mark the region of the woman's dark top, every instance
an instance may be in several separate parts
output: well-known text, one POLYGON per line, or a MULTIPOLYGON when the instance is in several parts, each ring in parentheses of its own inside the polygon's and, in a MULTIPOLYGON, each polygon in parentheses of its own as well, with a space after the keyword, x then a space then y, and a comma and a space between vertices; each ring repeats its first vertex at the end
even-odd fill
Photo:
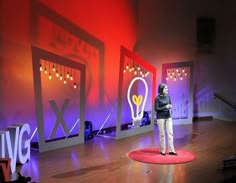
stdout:
POLYGON ((155 104, 156 118, 159 119, 167 119, 171 117, 171 115, 170 110, 165 107, 167 104, 171 104, 170 96, 168 95, 158 95, 155 99, 155 104))

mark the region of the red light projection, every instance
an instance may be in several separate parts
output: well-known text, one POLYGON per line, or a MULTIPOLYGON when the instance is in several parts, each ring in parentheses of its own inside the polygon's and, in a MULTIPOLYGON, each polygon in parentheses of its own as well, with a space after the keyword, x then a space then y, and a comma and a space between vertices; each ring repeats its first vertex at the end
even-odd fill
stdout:
POLYGON ((86 100, 85 107, 87 109, 85 115, 87 120, 88 119, 93 121, 97 120, 95 112, 97 111, 97 106, 104 106, 104 74, 103 70, 104 66, 104 44, 99 40, 90 34, 69 21, 60 15, 45 6, 38 1, 34 1, 32 4, 32 14, 31 37, 33 44, 38 47, 64 57, 72 60, 79 63, 86 65, 86 92, 85 96, 86 100))

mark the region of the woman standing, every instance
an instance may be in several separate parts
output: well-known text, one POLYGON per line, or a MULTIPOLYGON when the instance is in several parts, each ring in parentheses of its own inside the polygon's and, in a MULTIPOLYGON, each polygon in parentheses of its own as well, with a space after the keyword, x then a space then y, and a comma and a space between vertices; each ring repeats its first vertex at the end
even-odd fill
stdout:
POLYGON ((155 99, 155 107, 157 122, 159 131, 160 141, 160 147, 161 153, 162 155, 166 155, 165 132, 166 131, 167 132, 168 140, 168 146, 169 154, 172 155, 177 155, 177 153, 175 152, 173 140, 173 130, 171 112, 172 106, 170 97, 168 94, 168 88, 166 84, 163 83, 159 85, 158 90, 158 95, 155 99))

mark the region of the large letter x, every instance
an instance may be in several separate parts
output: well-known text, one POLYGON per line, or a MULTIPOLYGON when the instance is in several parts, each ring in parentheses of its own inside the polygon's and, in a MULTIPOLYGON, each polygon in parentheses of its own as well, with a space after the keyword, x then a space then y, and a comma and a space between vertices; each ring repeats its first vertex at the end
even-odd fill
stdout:
POLYGON ((50 100, 49 102, 57 117, 57 119, 53 128, 50 134, 50 135, 49 139, 53 139, 57 130, 57 129, 60 123, 62 126, 62 128, 64 131, 66 137, 69 133, 69 130, 64 119, 63 120, 63 115, 67 106, 69 102, 69 99, 66 99, 64 102, 64 103, 60 112, 59 111, 57 106, 54 100, 50 100))

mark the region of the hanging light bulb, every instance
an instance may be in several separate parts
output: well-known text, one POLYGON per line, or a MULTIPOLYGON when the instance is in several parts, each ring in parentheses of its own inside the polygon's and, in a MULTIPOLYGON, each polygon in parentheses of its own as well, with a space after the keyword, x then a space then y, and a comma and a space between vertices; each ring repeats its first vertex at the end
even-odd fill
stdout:
POLYGON ((173 71, 172 69, 172 75, 176 74, 175 73, 174 69, 173 71))
POLYGON ((132 70, 133 72, 134 70, 134 65, 133 63, 132 70))
POLYGON ((182 75, 180 76, 180 80, 183 80, 182 75))
POLYGON ((42 69, 42 65, 40 63, 40 71, 44 70, 42 69))
POLYGON ((140 75, 144 74, 143 73, 142 69, 140 69, 140 75))
POLYGON ((125 74, 126 70, 126 69, 124 69, 123 71, 125 74))
POLYGON ((176 81, 176 77, 174 77, 174 81, 176 81))
POLYGON ((146 76, 146 72, 144 70, 142 74, 144 75, 144 78, 146 76))
MULTIPOLYGON (((73 72, 74 78, 73 76, 74 80, 74 88, 77 88, 76 81, 75 83, 76 77, 76 73, 74 68, 73 70, 74 74, 73 72)), ((72 74, 71 76, 72 79, 72 74)), ((72 71, 70 72, 72 73, 72 71)))
POLYGON ((126 68, 128 71, 129 67, 128 63, 127 62, 126 68))
POLYGON ((57 71, 56 70, 54 63, 52 67, 53 72, 57 71))
POLYGON ((49 64, 49 78, 51 81, 52 77, 50 69, 51 68, 50 65, 50 61, 49 64))
POLYGON ((146 77, 150 74, 148 70, 145 74, 145 78, 146 77))
POLYGON ((140 66, 138 65, 137 69, 140 70, 140 66))
POLYGON ((44 71, 44 73, 47 74, 47 70, 45 66, 44 71))
POLYGON ((56 77, 59 77, 59 74, 57 69, 56 72, 56 77))
POLYGON ((47 74, 47 70, 46 66, 47 64, 45 60, 44 71, 44 73, 47 74))
POLYGON ((64 79, 63 78, 62 73, 60 76, 60 80, 64 79))
POLYGON ((70 80, 74 80, 73 79, 72 73, 73 71, 71 67, 70 74, 71 72, 70 76, 70 80))
POLYGON ((64 78, 64 82, 62 83, 66 84, 66 78, 64 78))
POLYGON ((137 75, 137 71, 135 69, 134 74, 135 75, 137 75))
POLYGON ((167 75, 170 76, 171 74, 169 70, 168 71, 167 75))
POLYGON ((66 78, 70 78, 70 75, 68 71, 66 77, 66 78))
POLYGON ((168 77, 166 77, 167 82, 168 81, 168 77))

